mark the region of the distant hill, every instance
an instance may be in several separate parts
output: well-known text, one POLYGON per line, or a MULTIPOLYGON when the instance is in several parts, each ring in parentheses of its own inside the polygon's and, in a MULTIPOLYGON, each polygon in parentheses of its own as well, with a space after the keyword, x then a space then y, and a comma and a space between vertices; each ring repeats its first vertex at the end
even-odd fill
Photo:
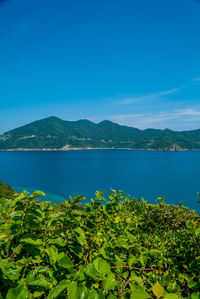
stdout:
POLYGON ((124 148, 137 149, 172 150, 200 149, 200 129, 196 130, 178 132, 167 129, 163 130, 151 129, 140 130, 136 128, 126 126, 122 126, 106 120, 96 124, 88 120, 69 121, 65 121, 55 117, 49 117, 44 119, 36 121, 26 125, 7 132, 0 136, 0 150, 17 149, 59 149, 82 148, 124 148))

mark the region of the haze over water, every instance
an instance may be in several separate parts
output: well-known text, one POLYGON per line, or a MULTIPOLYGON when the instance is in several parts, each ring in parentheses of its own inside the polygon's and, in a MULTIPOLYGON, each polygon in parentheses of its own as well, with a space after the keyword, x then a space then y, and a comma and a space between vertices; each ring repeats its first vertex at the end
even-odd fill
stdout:
POLYGON ((24 188, 31 192, 39 189, 47 193, 46 199, 55 202, 68 199, 71 194, 73 196, 81 194, 88 198, 93 197, 96 190, 102 191, 111 188, 124 191, 126 193, 134 195, 139 198, 141 196, 150 203, 154 203, 158 196, 165 196, 167 203, 174 204, 178 204, 181 200, 185 206, 195 209, 199 212, 199 206, 197 202, 198 194, 200 190, 199 178, 200 160, 200 151, 171 152, 145 151, 119 150, 81 150, 79 151, 71 151, 39 152, 35 151, 25 152, 0 152, 0 180, 13 186, 18 191, 22 191, 24 188))

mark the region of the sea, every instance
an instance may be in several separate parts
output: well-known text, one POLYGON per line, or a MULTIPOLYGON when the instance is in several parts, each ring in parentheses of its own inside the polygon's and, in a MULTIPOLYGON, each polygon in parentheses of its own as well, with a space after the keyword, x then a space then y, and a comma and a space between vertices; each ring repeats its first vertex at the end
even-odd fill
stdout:
POLYGON ((137 198, 143 198, 149 203, 154 203, 158 197, 164 196, 167 204, 178 204, 182 202, 184 206, 191 208, 199 212, 200 208, 198 201, 198 192, 200 192, 200 151, 184 151, 180 152, 121 150, 108 149, 110 150, 84 150, 62 151, 20 151, 0 152, 0 181, 10 184, 16 191, 20 192, 24 190, 31 192, 37 190, 41 190, 47 194, 42 200, 47 200, 53 203, 62 202, 69 199, 70 196, 82 195, 86 197, 88 201, 95 196, 95 190, 106 191, 106 197, 109 193, 111 188, 117 190, 121 190, 127 194, 133 195, 137 198))

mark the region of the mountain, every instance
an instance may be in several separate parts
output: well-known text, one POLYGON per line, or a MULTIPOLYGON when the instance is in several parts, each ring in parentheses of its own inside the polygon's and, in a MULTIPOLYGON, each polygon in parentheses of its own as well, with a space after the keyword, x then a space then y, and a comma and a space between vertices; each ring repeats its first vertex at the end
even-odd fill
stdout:
POLYGON ((0 136, 0 150, 17 149, 58 149, 81 148, 119 148, 142 149, 169 150, 200 149, 200 130, 185 131, 179 132, 167 129, 163 130, 151 129, 140 130, 136 128, 120 125, 107 120, 105 120, 97 124, 87 120, 69 121, 65 121, 56 117, 50 117, 36 121, 7 132, 0 136))

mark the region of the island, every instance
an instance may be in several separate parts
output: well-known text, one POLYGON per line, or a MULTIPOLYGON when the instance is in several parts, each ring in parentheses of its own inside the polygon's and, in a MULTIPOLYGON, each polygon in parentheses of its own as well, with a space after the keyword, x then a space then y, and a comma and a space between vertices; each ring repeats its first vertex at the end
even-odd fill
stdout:
POLYGON ((121 149, 144 150, 180 151, 187 150, 200 150, 200 129, 179 132, 168 129, 161 130, 148 128, 150 129, 141 130, 133 127, 123 126, 108 120, 97 123, 88 120, 66 121, 54 116, 52 116, 47 118, 35 121, 31 123, 9 131, 0 136, 0 150, 17 150, 21 151, 26 150, 66 150, 89 149, 121 149))

